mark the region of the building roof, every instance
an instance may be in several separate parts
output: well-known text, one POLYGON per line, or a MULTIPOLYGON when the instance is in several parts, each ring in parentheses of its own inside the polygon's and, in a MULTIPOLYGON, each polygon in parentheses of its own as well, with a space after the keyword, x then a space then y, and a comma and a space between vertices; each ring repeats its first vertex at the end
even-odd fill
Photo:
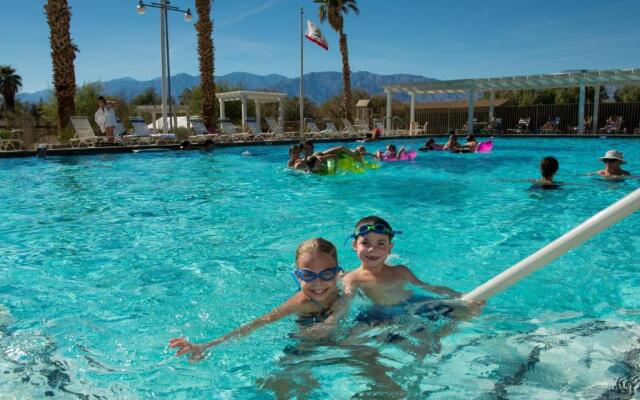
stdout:
POLYGON ((384 91, 394 93, 409 93, 435 95, 449 93, 464 93, 470 90, 478 91, 499 90, 514 90, 572 87, 577 87, 583 84, 587 86, 602 85, 640 85, 640 69, 636 69, 592 71, 582 70, 551 74, 490 78, 441 81, 385 85, 384 91))
MULTIPOLYGON (((468 100, 460 100, 458 101, 442 101, 438 102, 418 103, 415 105, 416 109, 426 109, 449 108, 468 108, 468 100)), ((474 101, 474 107, 489 107, 489 99, 478 99, 474 101)), ((499 99, 495 98, 494 101, 494 106, 499 106, 503 105, 509 101, 508 99, 499 99)))
POLYGON ((265 92, 255 91, 233 91, 235 92, 216 93, 216 98, 221 99, 225 101, 239 101, 243 98, 260 102, 276 102, 287 97, 284 93, 265 92))

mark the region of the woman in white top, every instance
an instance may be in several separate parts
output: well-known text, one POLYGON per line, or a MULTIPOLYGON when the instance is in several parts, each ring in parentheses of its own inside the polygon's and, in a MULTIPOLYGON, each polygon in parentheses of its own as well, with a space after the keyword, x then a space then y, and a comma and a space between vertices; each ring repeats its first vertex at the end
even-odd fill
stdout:
POLYGON ((104 97, 100 96, 98 99, 99 107, 95 114, 95 120, 100 128, 101 132, 107 135, 109 141, 113 141, 114 132, 114 128, 116 124, 116 119, 115 112, 111 103, 107 103, 104 97))

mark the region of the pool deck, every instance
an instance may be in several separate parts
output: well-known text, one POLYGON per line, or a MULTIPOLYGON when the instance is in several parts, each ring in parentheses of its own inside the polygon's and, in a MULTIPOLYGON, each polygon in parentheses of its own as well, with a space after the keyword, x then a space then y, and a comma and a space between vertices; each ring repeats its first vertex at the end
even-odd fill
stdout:
MULTIPOLYGON (((215 143, 208 147, 204 144, 190 144, 186 149, 182 149, 180 144, 123 146, 125 145, 75 148, 66 147, 62 148, 51 148, 46 150, 46 156, 70 156, 146 152, 165 151, 188 150, 202 150, 214 148, 233 147, 260 146, 279 145, 297 143, 299 139, 285 140, 249 142, 215 143)), ((620 134, 622 135, 582 135, 578 136, 574 134, 547 134, 543 135, 535 134, 482 135, 476 134, 475 136, 479 138, 488 138, 492 137, 509 138, 572 138, 589 139, 612 138, 619 138, 640 139, 640 135, 620 134)), ((13 150, 11 151, 0 151, 0 158, 21 158, 38 156, 37 150, 13 150)), ((423 135, 412 135, 381 137, 379 141, 384 141, 402 139, 416 139, 434 137, 446 137, 448 134, 427 134, 423 135)), ((356 142, 356 139, 315 139, 310 141, 316 143, 347 142, 356 142)))

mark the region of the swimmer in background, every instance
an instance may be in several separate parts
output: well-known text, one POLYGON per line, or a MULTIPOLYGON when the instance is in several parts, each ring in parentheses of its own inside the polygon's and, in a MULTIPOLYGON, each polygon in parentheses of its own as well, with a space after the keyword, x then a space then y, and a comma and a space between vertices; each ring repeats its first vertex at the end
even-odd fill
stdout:
POLYGON ((430 138, 425 144, 423 147, 419 148, 419 151, 442 150, 443 150, 444 145, 443 145, 436 143, 434 138, 430 138))
POLYGON ((400 159, 404 154, 406 150, 403 146, 399 151, 397 150, 395 145, 393 144, 389 144, 386 148, 386 152, 378 151, 374 153, 374 157, 381 160, 388 159, 400 159))
POLYGON ((560 184, 553 181, 553 179, 559 168, 559 163, 556 158, 549 156, 541 160, 540 166, 541 178, 537 180, 532 180, 533 186, 534 188, 551 189, 555 189, 560 187, 560 184))
POLYGON ((628 171, 621 169, 621 165, 625 163, 623 153, 617 150, 608 150, 603 157, 600 157, 599 160, 605 163, 605 168, 601 170, 597 171, 597 174, 602 177, 609 179, 618 179, 627 176, 631 175, 628 171))
POLYGON ((294 144, 289 147, 289 159, 287 165, 290 168, 295 168, 295 164, 300 164, 301 159, 300 156, 300 148, 299 146, 294 144))
POLYGON ((282 304, 266 314, 236 329, 229 333, 211 341, 199 344, 190 342, 184 337, 171 339, 168 347, 177 349, 176 356, 189 355, 189 360, 194 361, 202 359, 207 349, 233 338, 240 338, 247 335, 257 329, 293 314, 297 315, 297 323, 303 327, 311 327, 312 331, 326 334, 334 328, 346 309, 340 307, 345 305, 339 301, 341 294, 336 285, 338 274, 342 271, 338 264, 337 251, 333 243, 321 238, 317 238, 305 241, 297 247, 295 258, 296 268, 293 273, 294 277, 299 282, 300 290, 282 304))
POLYGON ((314 154, 314 144, 311 142, 304 140, 299 143, 299 148, 302 153, 302 158, 305 158, 310 156, 314 154))
POLYGON ((465 138, 466 139, 466 143, 465 144, 458 147, 459 151, 464 152, 468 152, 473 153, 476 151, 478 143, 475 138, 475 137, 472 133, 465 138))
POLYGON ((453 152, 457 151, 460 145, 457 139, 457 135, 451 131, 450 132, 450 133, 448 141, 443 147, 443 151, 444 150, 454 151, 453 152))

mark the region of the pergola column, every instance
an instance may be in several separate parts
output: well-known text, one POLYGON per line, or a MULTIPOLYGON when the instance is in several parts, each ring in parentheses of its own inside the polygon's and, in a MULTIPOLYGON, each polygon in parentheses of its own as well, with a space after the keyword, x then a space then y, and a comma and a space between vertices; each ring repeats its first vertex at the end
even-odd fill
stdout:
POLYGON ((392 127, 391 128, 392 122, 392 96, 390 91, 386 90, 385 91, 387 96, 386 109, 386 121, 385 130, 390 131, 391 131, 392 127))
POLYGON ((489 122, 493 121, 494 117, 494 107, 495 93, 495 89, 491 89, 490 91, 489 104, 489 122))
POLYGON ((585 84, 583 80, 580 80, 579 89, 579 98, 578 121, 578 134, 584 134, 584 119, 585 97, 585 84))
POLYGON ((469 89, 468 94, 468 110, 467 133, 469 134, 473 134, 474 129, 473 124, 474 126, 474 109, 475 93, 475 89, 469 89))
POLYGON ((246 96, 243 95, 241 98, 241 113, 242 121, 241 125, 242 129, 242 132, 246 132, 245 127, 246 127, 247 109, 247 100, 246 96))
POLYGON ((279 101, 278 112, 279 116, 278 121, 280 127, 283 133, 284 131, 284 98, 280 98, 279 101))
POLYGON ((410 92, 410 100, 411 98, 410 107, 410 126, 409 124, 410 130, 409 130, 412 135, 415 129, 415 100, 416 96, 415 92, 410 92))
POLYGON ((261 125, 261 117, 260 102, 257 100, 255 100, 255 109, 256 121, 259 128, 261 125))
POLYGON ((157 115, 155 111, 153 111, 151 112, 152 116, 152 124, 153 130, 156 130, 157 132, 156 115, 157 115))
POLYGON ((599 112, 600 90, 600 85, 595 85, 594 88, 593 112, 592 121, 592 131, 593 135, 598 133, 598 122, 599 112))
POLYGON ((225 102, 223 98, 219 98, 220 112, 220 119, 224 119, 226 118, 225 111, 225 102))

